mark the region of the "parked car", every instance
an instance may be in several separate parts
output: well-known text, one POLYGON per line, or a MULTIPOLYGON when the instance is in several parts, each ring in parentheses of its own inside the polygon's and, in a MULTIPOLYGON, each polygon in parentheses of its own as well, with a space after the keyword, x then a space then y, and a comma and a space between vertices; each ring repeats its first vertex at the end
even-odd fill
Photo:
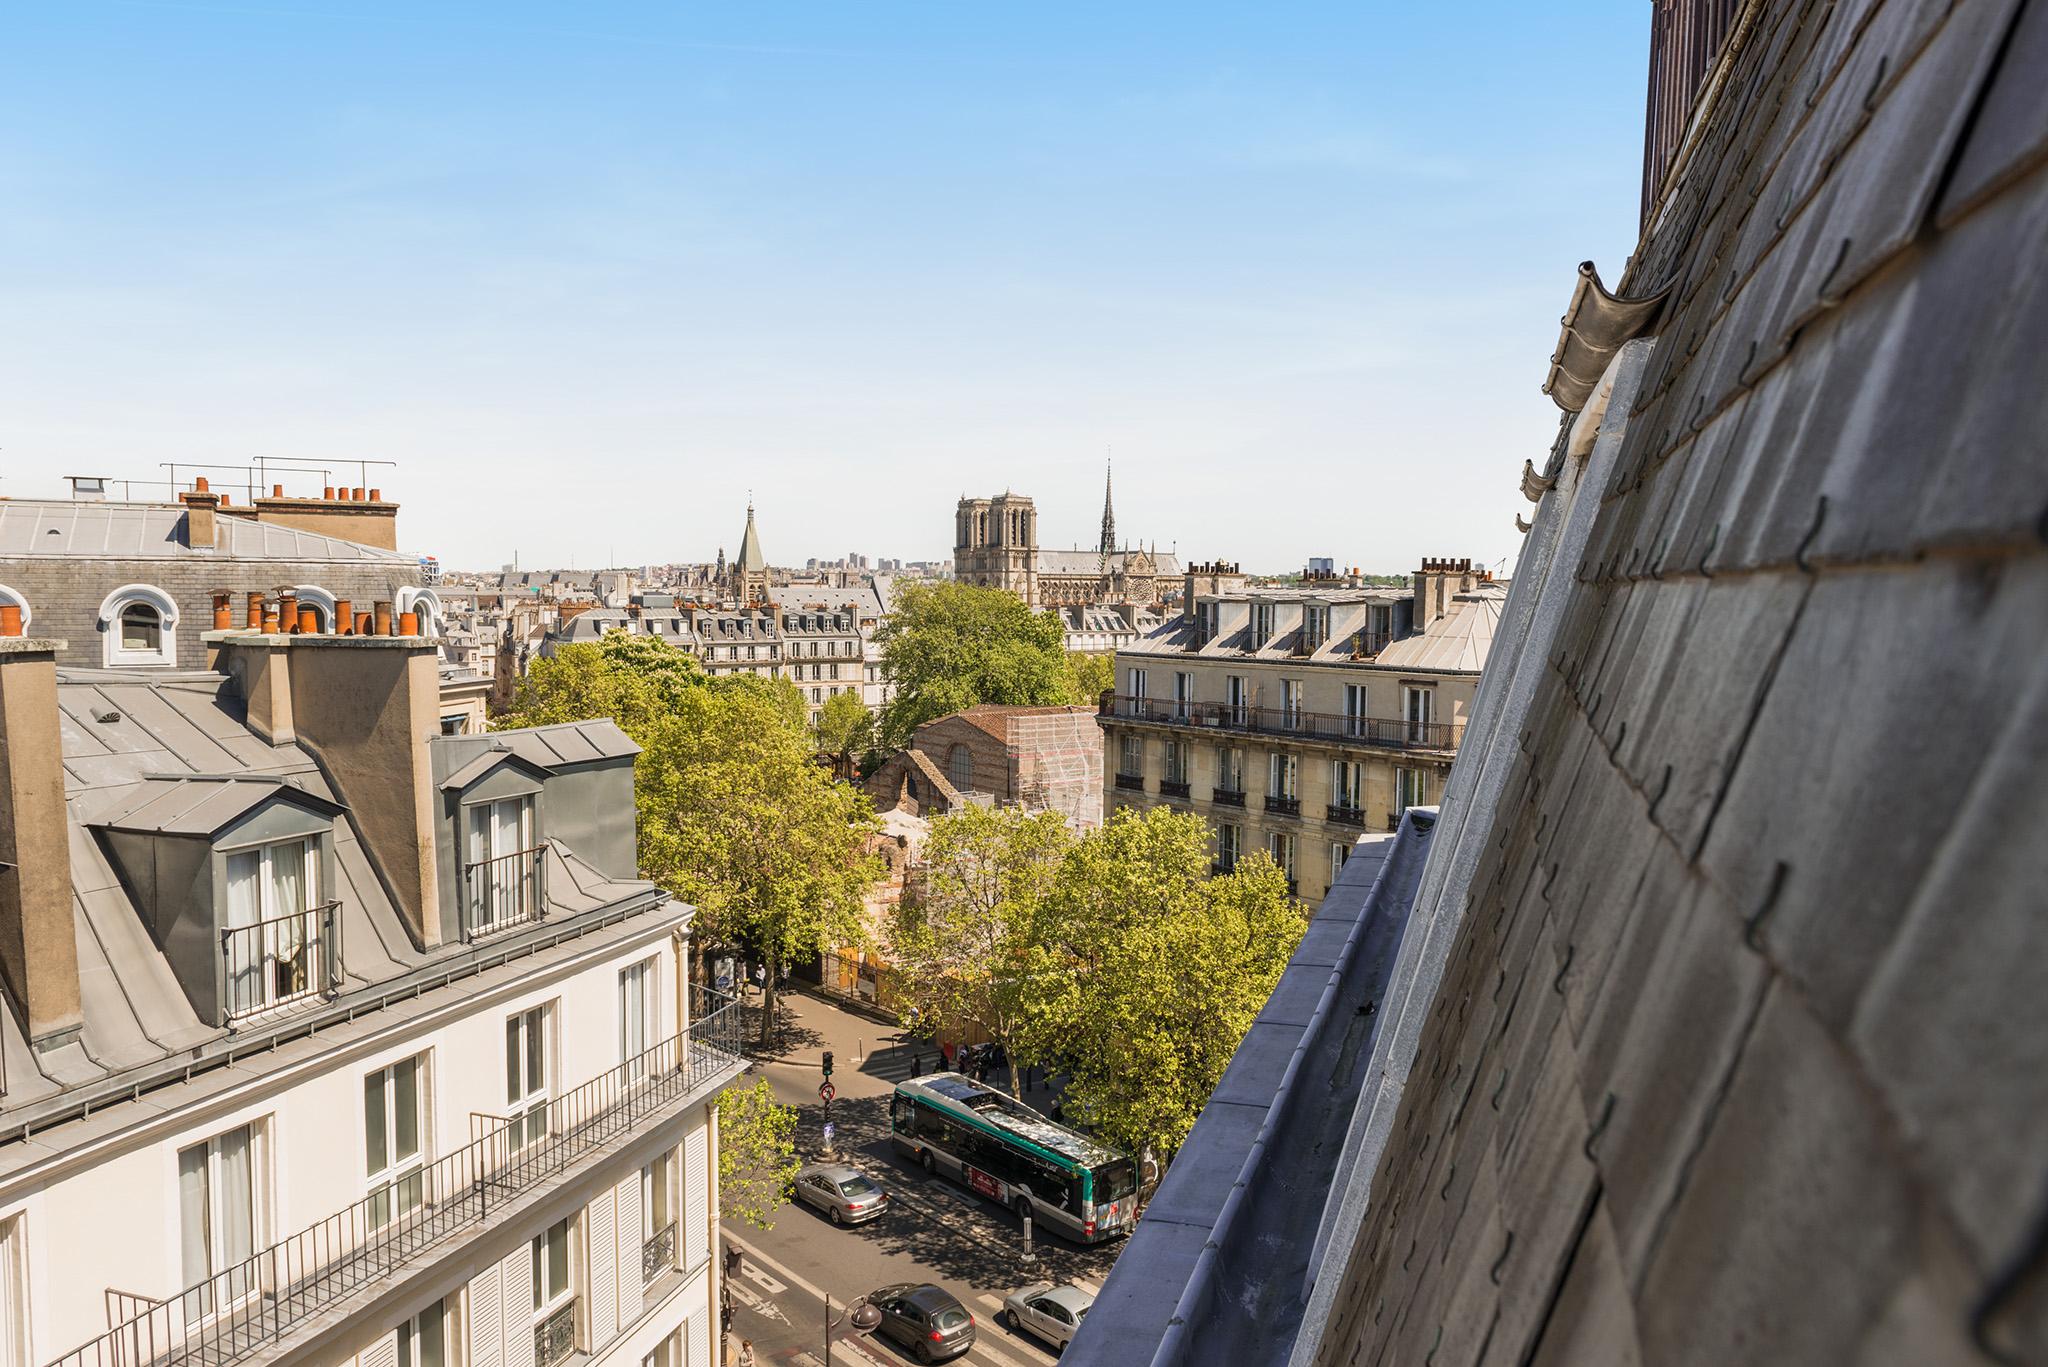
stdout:
POLYGON ((1023 1330, 1062 1350, 1077 1332, 1083 1317, 1092 1306, 1095 1296, 1075 1286, 1058 1286, 1045 1282, 1036 1282, 1005 1297, 1004 1306, 1012 1329, 1023 1330))
POLYGON ((913 1354, 919 1362, 928 1364, 952 1359, 968 1351, 975 1341, 976 1326, 972 1315, 955 1296, 934 1284, 896 1284, 875 1290, 867 1299, 883 1316, 876 1332, 897 1341, 913 1354))
POLYGON ((814 1163, 799 1170, 793 1189, 798 1199, 821 1210, 836 1224, 856 1224, 877 1218, 886 1211, 889 1197, 881 1186, 852 1166, 840 1163, 814 1163))

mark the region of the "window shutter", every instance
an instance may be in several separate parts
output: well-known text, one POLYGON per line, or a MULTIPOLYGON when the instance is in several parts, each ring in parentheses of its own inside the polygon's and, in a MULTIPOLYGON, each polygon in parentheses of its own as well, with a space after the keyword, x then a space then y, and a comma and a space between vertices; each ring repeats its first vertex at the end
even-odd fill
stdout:
POLYGON ((693 1314, 685 1325, 687 1348, 684 1361, 694 1367, 698 1364, 710 1364, 714 1362, 710 1338, 710 1313, 706 1311, 693 1314))
POLYGON ((619 1274, 615 1225, 616 1204, 613 1189, 604 1189, 592 1201, 588 1209, 586 1246, 589 1258, 590 1307, 589 1311, 590 1343, 593 1350, 600 1349, 616 1336, 618 1325, 618 1298, 619 1274))
POLYGON ((535 1367, 535 1354, 532 1293, 533 1289, 532 1255, 529 1246, 523 1243, 500 1264, 503 1349, 502 1367, 535 1367))
POLYGON ((397 1357, 397 1334, 394 1330, 369 1349, 360 1354, 359 1361, 360 1367, 396 1367, 397 1357))
POLYGON ((616 1192, 616 1241, 618 1265, 618 1320, 622 1327, 639 1318, 643 1308, 641 1246, 642 1221, 640 1175, 636 1172, 617 1185, 616 1192))
POLYGON ((679 1234, 682 1266, 687 1269, 696 1268, 710 1255, 708 1223, 708 1194, 715 1175, 710 1171, 706 1125, 701 1122, 686 1135, 684 1146, 684 1184, 686 1195, 686 1216, 679 1234))
POLYGON ((467 1298, 469 1362, 475 1367, 499 1367, 502 1357, 503 1324, 500 1267, 494 1265, 470 1280, 467 1298))

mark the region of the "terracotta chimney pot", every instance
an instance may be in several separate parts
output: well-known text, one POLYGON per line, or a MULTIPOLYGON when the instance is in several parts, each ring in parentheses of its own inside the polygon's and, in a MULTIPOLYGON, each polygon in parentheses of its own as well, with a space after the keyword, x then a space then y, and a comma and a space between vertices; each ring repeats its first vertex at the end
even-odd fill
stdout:
POLYGON ((356 486, 352 491, 351 497, 353 501, 365 501, 366 489, 360 486, 356 486))
POLYGON ((417 613, 412 611, 407 611, 400 614, 399 623, 399 634, 403 636, 418 636, 420 632, 419 617, 417 613))
POLYGON ((264 601, 262 593, 251 592, 246 595, 245 625, 248 629, 261 630, 264 619, 264 601))
POLYGON ((281 499, 284 495, 282 484, 274 484, 273 487, 272 497, 281 499))
POLYGON ((382 501, 381 488, 371 487, 368 492, 369 501, 378 502, 382 501))
POLYGON ((214 613, 214 630, 230 630, 233 624, 232 617, 231 596, 223 591, 213 595, 214 613))
POLYGON ((300 604, 298 608, 298 629, 301 634, 319 634, 319 621, 317 609, 310 604, 300 604))
POLYGON ((373 633, 374 620, 372 614, 366 611, 356 614, 355 621, 355 634, 361 636, 367 636, 373 633))
POLYGON ((324 486, 322 498, 326 500, 334 500, 336 492, 334 486, 324 486))
POLYGON ((194 487, 194 491, 202 493, 209 491, 209 485, 207 477, 200 476, 195 478, 194 487))
POLYGON ((388 601, 378 601, 373 604, 374 624, 373 634, 381 637, 392 635, 392 604, 388 601))
POLYGON ((19 637, 24 634, 23 615, 20 606, 15 604, 0 604, 0 637, 19 637))
POLYGON ((281 620, 278 606, 273 603, 266 602, 263 607, 262 630, 269 634, 279 634, 281 630, 281 620))
POLYGON ((337 599, 334 610, 335 632, 342 635, 353 634, 355 619, 350 599, 337 599))

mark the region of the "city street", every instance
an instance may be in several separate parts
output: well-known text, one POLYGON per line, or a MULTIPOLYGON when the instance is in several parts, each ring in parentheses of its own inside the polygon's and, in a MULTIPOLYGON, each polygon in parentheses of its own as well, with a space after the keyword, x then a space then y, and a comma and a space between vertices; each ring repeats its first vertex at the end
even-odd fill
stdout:
MULTIPOLYGON (((910 1075, 912 1054, 893 1028, 803 994, 783 996, 785 1028, 779 1049, 759 1066, 780 1100, 799 1108, 798 1152, 806 1163, 821 1152, 820 1060, 825 1049, 835 1052, 835 1153, 879 1181, 890 1194, 889 1212, 863 1227, 839 1228, 807 1205, 785 1205, 768 1232, 727 1220, 722 1226, 724 1239, 743 1253, 742 1275, 733 1282, 734 1316, 730 1345, 749 1338, 759 1363, 821 1364, 825 1353, 824 1297, 829 1295, 836 1314, 855 1298, 890 1283, 930 1281, 956 1295, 975 1317, 978 1341, 960 1362, 998 1367, 1040 1367, 1058 1356, 1038 1340, 997 1323, 1003 1295, 1033 1280, 1066 1281, 1097 1290, 1123 1243, 1084 1248, 1050 1235, 1035 1239, 1036 1268, 1024 1265, 1023 1230, 1014 1215, 945 1178, 931 1178, 893 1156, 888 1136, 888 1098, 896 1082, 910 1075)), ((915 1360, 891 1342, 856 1333, 842 1322, 833 1342, 833 1362, 901 1364, 915 1360)), ((938 1067, 937 1049, 926 1043, 920 1048, 925 1073, 938 1067)), ((1049 1105, 1044 1092, 1025 1100, 1049 1105)))

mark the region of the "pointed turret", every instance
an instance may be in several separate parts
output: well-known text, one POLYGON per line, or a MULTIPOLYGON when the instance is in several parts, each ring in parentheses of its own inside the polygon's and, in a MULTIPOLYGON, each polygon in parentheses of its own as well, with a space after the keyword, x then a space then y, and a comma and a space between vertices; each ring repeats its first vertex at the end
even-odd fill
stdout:
POLYGON ((1105 499, 1102 519, 1100 541, 1100 552, 1105 558, 1116 551, 1115 529, 1111 485, 1111 470, 1106 463, 1105 484, 1105 499))

